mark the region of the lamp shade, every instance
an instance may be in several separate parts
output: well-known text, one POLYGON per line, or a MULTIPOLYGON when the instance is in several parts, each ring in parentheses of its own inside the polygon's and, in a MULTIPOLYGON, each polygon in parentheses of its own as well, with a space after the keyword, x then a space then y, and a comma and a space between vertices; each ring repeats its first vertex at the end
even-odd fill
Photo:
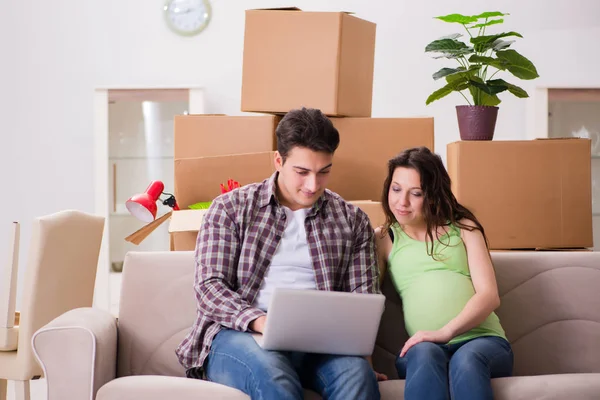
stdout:
POLYGON ((158 200, 164 189, 164 184, 160 181, 152 181, 144 193, 134 195, 126 201, 126 207, 131 214, 140 220, 147 223, 152 222, 156 218, 157 208, 156 201, 158 200))

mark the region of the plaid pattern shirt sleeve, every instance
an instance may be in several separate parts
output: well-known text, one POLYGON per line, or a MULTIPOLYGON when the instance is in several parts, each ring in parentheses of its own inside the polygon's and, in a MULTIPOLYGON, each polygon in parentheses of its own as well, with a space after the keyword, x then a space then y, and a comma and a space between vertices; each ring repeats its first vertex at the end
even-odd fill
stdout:
POLYGON ((346 275, 343 280, 344 291, 362 293, 380 293, 379 282, 379 271, 376 253, 374 231, 370 224, 368 217, 363 211, 357 208, 356 213, 356 223, 354 229, 354 247, 352 257, 346 275))
POLYGON ((263 311, 253 307, 241 297, 234 287, 239 259, 240 245, 239 233, 231 214, 233 210, 220 198, 205 216, 197 243, 196 254, 197 265, 194 286, 199 312, 206 318, 227 328, 242 331, 246 331, 250 322, 260 316, 265 315, 263 311))

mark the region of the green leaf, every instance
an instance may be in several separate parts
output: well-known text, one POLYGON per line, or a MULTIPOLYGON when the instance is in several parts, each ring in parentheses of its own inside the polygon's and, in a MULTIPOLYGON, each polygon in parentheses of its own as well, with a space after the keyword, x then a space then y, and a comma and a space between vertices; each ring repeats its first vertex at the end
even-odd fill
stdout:
POLYGON ((502 92, 508 89, 508 87, 507 86, 503 86, 499 84, 497 85, 489 85, 479 80, 472 79, 468 81, 470 84, 487 94, 492 96, 502 92))
POLYGON ((487 35, 474 37, 469 40, 474 46, 475 51, 479 53, 484 52, 489 49, 493 47, 493 43, 498 39, 505 37, 512 36, 522 37, 522 35, 516 32, 512 31, 493 35, 487 35))
POLYGON ((498 19, 494 20, 491 20, 485 23, 478 24, 467 27, 470 29, 475 28, 479 28, 486 27, 492 25, 499 24, 504 22, 504 19, 498 19))
POLYGON ((505 70, 508 64, 509 63, 505 60, 491 57, 481 56, 474 54, 467 60, 471 63, 477 63, 491 66, 500 70, 505 70))
POLYGON ((448 39, 456 39, 463 36, 462 34, 458 33, 454 33, 440 38, 437 40, 448 39))
POLYGON ((450 23, 455 23, 466 24, 473 23, 477 21, 477 18, 471 16, 467 16, 459 14, 448 14, 450 15, 434 17, 437 19, 450 23))
POLYGON ((497 57, 504 60, 508 61, 507 68, 513 75, 521 79, 528 80, 534 79, 539 77, 537 70, 531 61, 514 50, 510 49, 496 52, 497 57))
POLYGON ((456 85, 460 84, 467 83, 470 78, 475 76, 481 67, 480 65, 471 65, 467 71, 464 67, 458 67, 456 73, 450 74, 445 77, 448 83, 452 83, 456 85))
POLYGON ((427 45, 424 52, 443 52, 452 53, 456 51, 464 50, 469 49, 469 46, 462 42, 455 39, 445 38, 447 39, 441 39, 435 40, 427 45))
POLYGON ((460 58, 466 55, 471 54, 472 54, 474 49, 471 48, 467 49, 457 50, 451 53, 441 53, 435 56, 432 56, 433 59, 447 58, 448 59, 455 59, 460 58))
POLYGON ((443 68, 433 74, 433 79, 436 80, 446 77, 448 83, 457 81, 461 79, 466 82, 470 76, 474 76, 481 67, 480 65, 471 65, 468 70, 461 66, 457 68, 443 68))
POLYGON ((474 101, 474 105, 491 106, 496 106, 502 102, 496 95, 489 95, 481 90, 474 86, 469 86, 469 90, 474 101))
POLYGON ((507 82, 502 79, 495 79, 487 82, 488 85, 493 86, 502 86, 506 87, 508 91, 517 97, 521 98, 525 98, 529 97, 527 92, 523 89, 515 85, 511 84, 507 82))
POLYGON ((201 202, 190 205, 189 206, 190 209, 208 209, 212 203, 212 201, 207 201, 209 202, 201 202))
POLYGON ((501 50, 505 48, 508 48, 511 44, 515 42, 514 40, 508 41, 504 41, 500 39, 498 39, 492 43, 493 49, 494 50, 496 51, 501 50))
POLYGON ((454 74, 465 70, 464 67, 460 67, 455 69, 453 68, 443 68, 438 71, 432 75, 433 79, 437 80, 444 77, 448 75, 454 74))
POLYGON ((500 17, 509 15, 511 14, 499 12, 497 11, 493 11, 495 12, 485 12, 478 15, 472 16, 472 18, 481 19, 493 17, 500 17))
POLYGON ((438 100, 448 95, 454 91, 454 89, 448 85, 447 85, 432 93, 426 100, 426 105, 428 105, 434 101, 438 100))
POLYGON ((426 105, 428 105, 434 101, 438 100, 442 98, 455 91, 460 91, 464 90, 468 88, 468 84, 465 82, 452 82, 439 89, 434 92, 428 97, 426 101, 426 105))
POLYGON ((469 90, 472 96, 475 105, 479 105, 494 106, 500 104, 501 100, 497 96, 495 93, 485 93, 491 91, 487 86, 482 79, 476 76, 474 76, 469 79, 469 90))

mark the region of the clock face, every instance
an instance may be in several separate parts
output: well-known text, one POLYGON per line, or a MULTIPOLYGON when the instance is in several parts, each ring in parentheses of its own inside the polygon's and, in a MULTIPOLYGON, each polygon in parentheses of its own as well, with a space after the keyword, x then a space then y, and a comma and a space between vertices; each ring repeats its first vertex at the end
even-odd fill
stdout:
POLYGON ((199 34, 208 25, 211 15, 211 8, 209 0, 167 0, 164 8, 164 12, 167 24, 173 31, 179 34, 189 36, 199 34))

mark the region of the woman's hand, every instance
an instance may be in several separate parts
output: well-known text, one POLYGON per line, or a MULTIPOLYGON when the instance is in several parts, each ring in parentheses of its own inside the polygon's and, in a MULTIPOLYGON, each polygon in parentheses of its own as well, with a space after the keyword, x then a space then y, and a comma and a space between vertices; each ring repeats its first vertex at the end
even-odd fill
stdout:
POLYGON ((445 343, 449 342, 453 337, 452 332, 448 329, 444 327, 442 329, 434 331, 419 331, 417 332, 405 342, 405 344, 400 352, 400 357, 404 357, 404 356, 411 347, 417 344, 422 342, 445 343))

